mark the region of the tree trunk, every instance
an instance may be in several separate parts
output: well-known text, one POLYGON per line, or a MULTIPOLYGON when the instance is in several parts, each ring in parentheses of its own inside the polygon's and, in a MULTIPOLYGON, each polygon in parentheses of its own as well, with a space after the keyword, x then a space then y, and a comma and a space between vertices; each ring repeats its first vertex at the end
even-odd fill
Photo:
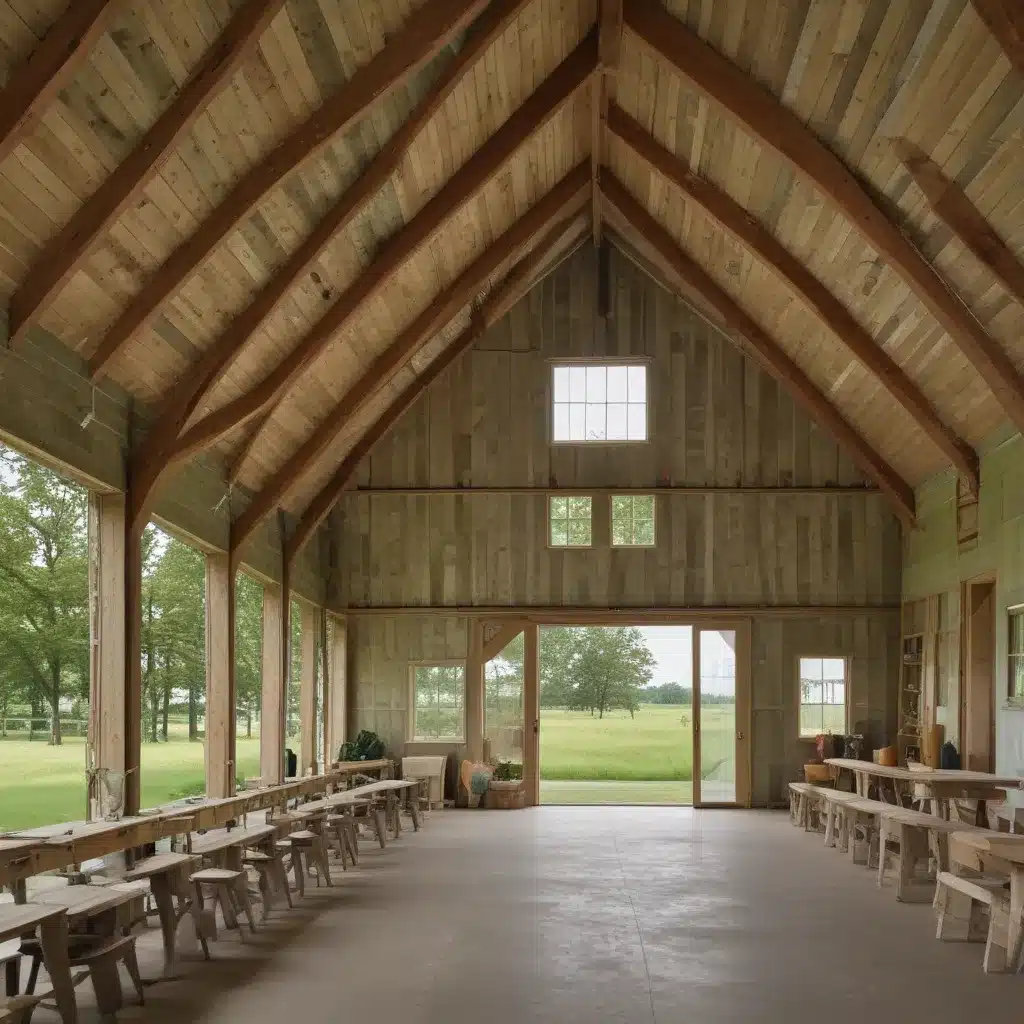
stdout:
POLYGON ((152 639, 153 605, 153 597, 150 593, 147 605, 145 639, 145 656, 144 689, 149 698, 151 723, 150 724, 150 740, 155 743, 157 738, 156 731, 156 708, 153 689, 153 679, 155 656, 152 639))
POLYGON ((252 737, 252 725, 253 717, 251 709, 247 709, 246 714, 246 738, 251 739, 252 737))
POLYGON ((169 707, 171 688, 170 683, 166 681, 163 690, 162 713, 162 738, 164 742, 168 742, 169 707))
POLYGON ((188 728, 189 742, 198 741, 197 714, 195 687, 190 684, 188 694, 188 728))
POLYGON ((51 745, 57 746, 62 745, 62 739, 60 721, 60 686, 61 668, 60 661, 56 660, 51 666, 51 695, 50 699, 52 708, 51 731, 51 745))

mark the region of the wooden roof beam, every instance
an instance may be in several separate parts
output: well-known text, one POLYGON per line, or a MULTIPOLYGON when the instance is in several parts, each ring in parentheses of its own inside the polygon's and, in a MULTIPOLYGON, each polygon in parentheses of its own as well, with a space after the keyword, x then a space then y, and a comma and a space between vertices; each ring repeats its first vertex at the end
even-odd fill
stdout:
POLYGON ((1019 0, 970 0, 976 13, 999 42, 1011 63, 1020 73, 1024 75, 1024 7, 1019 0))
POLYGON ((12 345, 17 343, 60 292, 103 235, 140 194, 210 102, 230 80, 240 64, 282 8, 286 0, 251 0, 239 9, 173 101, 127 157, 80 208, 60 232, 45 247, 11 298, 9 319, 12 345))
POLYGON ((818 318, 880 382, 957 469, 969 479, 972 489, 976 491, 978 478, 978 459, 973 449, 944 424, 919 389, 831 292, 761 224, 721 189, 692 171, 684 161, 657 142, 649 132, 614 103, 609 109, 608 128, 662 176, 691 199, 766 265, 786 281, 792 290, 818 318))
POLYGON ((989 224, 960 187, 944 175, 941 168, 912 143, 904 139, 897 139, 892 142, 893 151, 906 168, 935 213, 1016 300, 1024 305, 1024 266, 989 224))
MULTIPOLYGON (((436 379, 485 333, 488 328, 499 320, 548 272, 552 261, 560 253, 573 226, 562 223, 557 227, 527 256, 516 265, 505 279, 472 314, 470 325, 397 397, 370 427, 345 458, 334 475, 312 500, 303 513, 295 530, 284 543, 284 561, 290 565, 349 485, 362 460, 430 385, 436 379)), ((580 236, 570 250, 574 251, 590 233, 588 225, 586 234, 580 236)))
MULTIPOLYGON (((580 164, 497 239, 414 319, 383 352, 373 359, 359 378, 308 438, 271 477, 231 527, 231 549, 239 548, 326 450, 353 416, 412 359, 419 350, 470 303, 486 285, 491 276, 560 218, 575 219, 589 192, 590 174, 587 164, 580 164)), ((559 236, 566 230, 563 222, 559 236)))
POLYGON ((0 95, 0 162, 8 157, 31 130, 87 56, 105 29, 110 18, 119 4, 119 0, 70 0, 65 11, 50 28, 24 63, 12 71, 0 95))
POLYGON ((847 450, 862 469, 888 496, 902 521, 912 526, 915 519, 915 502, 913 490, 841 415, 793 360, 679 245, 608 170, 603 169, 601 181, 602 194, 647 242, 655 249, 674 280, 696 291, 708 302, 729 328, 743 338, 764 366, 838 443, 847 450))
POLYGON ((176 457, 193 454, 209 446, 225 433, 280 402, 288 391, 362 305, 384 287, 405 261, 493 178, 519 148, 544 127, 588 79, 597 64, 597 39, 593 33, 579 45, 400 232, 385 243, 376 259, 347 289, 268 376, 248 392, 202 419, 182 436, 173 450, 176 457))
POLYGON ((1024 381, 1008 356, 899 229, 878 206, 843 162, 798 118, 744 72, 703 41, 655 0, 633 0, 624 7, 625 26, 655 55, 672 66, 676 72, 737 120, 748 132, 785 159, 796 172, 813 183, 833 203, 884 259, 888 260, 943 327, 984 380, 1015 427, 1024 433, 1024 381))
POLYGON ((592 127, 591 135, 592 203, 592 224, 594 245, 600 248, 602 236, 602 210, 597 181, 601 165, 606 161, 606 128, 609 102, 614 98, 616 89, 616 75, 620 59, 623 24, 623 0, 599 0, 598 25, 598 69, 592 80, 591 111, 592 127))
POLYGON ((261 162, 251 169, 184 243, 176 248, 104 334, 89 364, 90 375, 95 379, 110 361, 149 322, 165 301, 175 294, 269 191, 307 160, 319 153, 335 137, 406 81, 432 58, 484 8, 486 0, 435 0, 416 9, 399 33, 311 116, 280 143, 261 162))

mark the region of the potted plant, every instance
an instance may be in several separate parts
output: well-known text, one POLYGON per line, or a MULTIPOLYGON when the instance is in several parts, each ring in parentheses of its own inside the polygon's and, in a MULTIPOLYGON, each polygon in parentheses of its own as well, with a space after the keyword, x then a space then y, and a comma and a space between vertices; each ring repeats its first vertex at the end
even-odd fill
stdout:
POLYGON ((496 763, 487 791, 487 807, 493 809, 518 809, 524 807, 525 797, 522 778, 523 770, 521 763, 509 760, 500 760, 496 763))

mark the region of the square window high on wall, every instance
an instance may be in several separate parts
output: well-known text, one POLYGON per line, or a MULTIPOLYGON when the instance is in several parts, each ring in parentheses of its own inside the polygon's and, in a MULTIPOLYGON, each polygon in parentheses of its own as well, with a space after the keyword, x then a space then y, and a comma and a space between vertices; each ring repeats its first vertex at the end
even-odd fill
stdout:
POLYGON ((609 363, 574 363, 552 365, 552 398, 551 441, 556 444, 644 442, 648 440, 647 365, 640 363, 623 364, 609 363))
POLYGON ((551 547, 590 547, 592 543, 592 498, 588 496, 572 496, 560 497, 550 496, 549 501, 549 542, 551 547))
POLYGON ((819 734, 845 734, 847 727, 846 687, 847 663, 845 658, 813 657, 800 657, 798 661, 799 709, 799 736, 804 737, 813 737, 819 734))
POLYGON ((465 712, 464 708, 465 680, 464 664, 459 661, 431 664, 410 665, 410 686, 412 698, 410 705, 413 710, 410 732, 410 740, 422 742, 463 742, 465 737, 465 712))
POLYGON ((613 547, 648 547, 655 545, 655 499, 653 495, 612 495, 611 500, 611 541, 613 547))

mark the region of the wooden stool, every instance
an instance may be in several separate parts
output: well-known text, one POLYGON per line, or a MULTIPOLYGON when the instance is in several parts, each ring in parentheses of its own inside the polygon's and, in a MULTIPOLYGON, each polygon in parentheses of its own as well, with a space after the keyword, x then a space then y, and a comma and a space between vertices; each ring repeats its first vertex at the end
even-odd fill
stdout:
POLYGON ((0 996, 0 1023, 5 1024, 30 1024, 32 1013, 35 1007, 40 1001, 39 997, 28 995, 21 996, 17 995, 0 996))
MULTIPOLYGON (((290 866, 294 876, 297 893, 300 897, 304 897, 305 871, 303 860, 303 853, 304 847, 299 843, 294 843, 291 836, 275 842, 275 848, 281 855, 290 854, 290 866)), ((289 891, 286 872, 284 879, 286 891, 289 891)), ((291 901, 289 896, 289 905, 291 901)))
POLYGON ((272 903, 273 874, 274 870, 274 858, 266 853, 254 850, 246 850, 243 857, 243 865, 253 867, 258 875, 258 882, 262 905, 262 922, 266 922, 272 903))
POLYGON ((122 990, 116 963, 123 961, 130 975, 141 1005, 145 1002, 142 982, 138 967, 135 946, 135 936, 129 935, 104 940, 70 956, 70 967, 87 967, 94 987, 98 1008, 103 1019, 107 1021, 116 1020, 116 1012, 123 1004, 122 990))
MULTIPOLYGON (((235 907, 236 901, 245 913, 253 934, 255 930, 255 924, 245 882, 244 872, 235 870, 220 868, 205 868, 189 876, 194 888, 194 906, 201 922, 211 920, 205 916, 204 886, 213 889, 212 895, 220 904, 225 925, 229 929, 238 927, 240 938, 244 942, 244 935, 238 921, 235 907)), ((209 951, 205 940, 207 936, 217 939, 215 918, 212 918, 212 930, 207 924, 201 929, 200 938, 205 957, 209 959, 209 951)))
POLYGON ((14 940, 6 943, 0 943, 0 965, 4 966, 5 976, 5 990, 6 996, 11 997, 18 996, 20 989, 20 963, 22 954, 18 940, 14 940))
POLYGON ((938 874, 935 904, 938 913, 936 937, 941 940, 985 941, 986 945, 983 961, 983 970, 987 973, 1015 970, 1017 965, 1008 963, 1009 915, 1009 895, 1004 888, 1004 880, 997 878, 967 878, 943 871, 938 874), (987 930, 984 921, 984 907, 989 909, 987 930))
POLYGON ((322 834, 309 828, 291 833, 290 838, 295 849, 303 852, 308 851, 308 855, 317 871, 317 886, 320 887, 320 875, 324 876, 326 884, 329 888, 332 884, 325 840, 322 834))
POLYGON ((337 838, 339 852, 344 870, 347 870, 347 859, 351 859, 353 866, 358 864, 358 853, 355 821, 351 816, 343 814, 332 814, 326 820, 328 826, 337 838))

